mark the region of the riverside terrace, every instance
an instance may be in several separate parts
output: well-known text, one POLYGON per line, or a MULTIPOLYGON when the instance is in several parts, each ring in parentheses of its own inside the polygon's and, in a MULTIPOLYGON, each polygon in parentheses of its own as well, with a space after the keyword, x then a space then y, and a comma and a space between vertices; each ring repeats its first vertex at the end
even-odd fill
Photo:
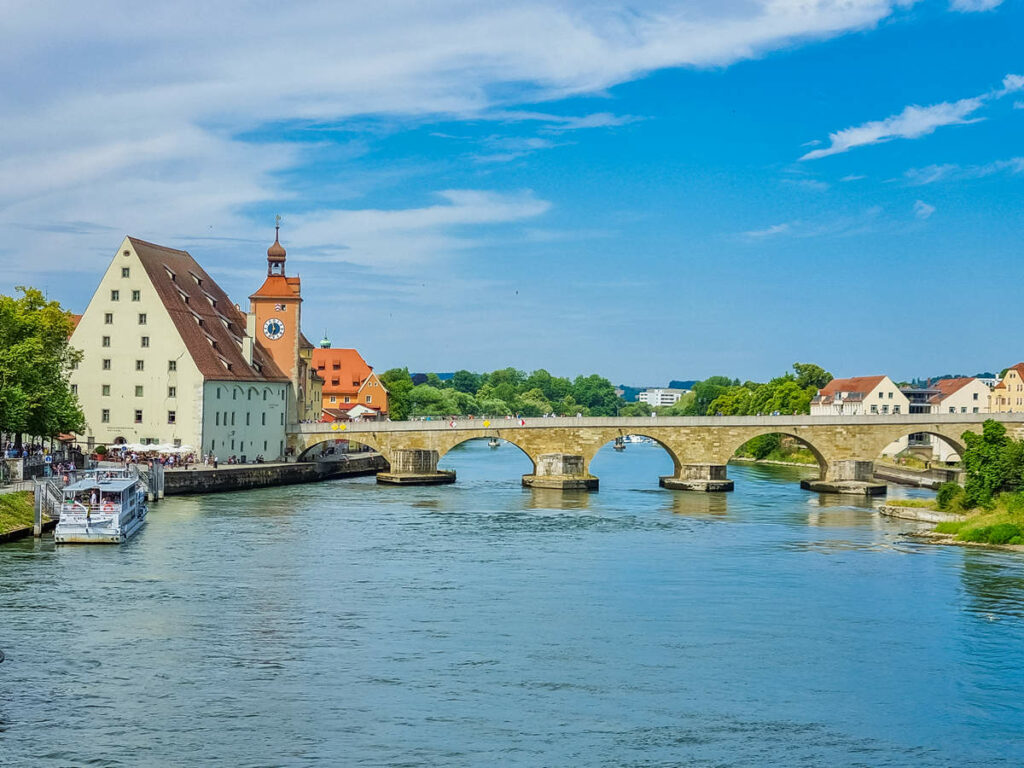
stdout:
POLYGON ((342 438, 367 445, 384 456, 391 469, 378 475, 379 482, 406 484, 454 483, 455 473, 438 470, 438 461, 452 448, 470 439, 497 438, 517 446, 532 462, 535 470, 522 478, 525 486, 565 489, 597 489, 599 480, 588 472, 591 461, 601 447, 627 434, 646 436, 660 444, 674 460, 674 475, 660 478, 661 486, 677 490, 730 491, 734 484, 727 476, 727 463, 741 445, 757 436, 776 433, 796 438, 814 453, 820 467, 820 479, 802 483, 808 490, 862 494, 881 493, 885 487, 873 482, 873 462, 889 444, 910 434, 927 433, 946 441, 958 452, 963 452, 962 434, 966 431, 980 432, 984 421, 991 418, 1005 424, 1011 437, 1024 437, 1024 413, 1006 414, 937 414, 826 416, 793 415, 767 416, 624 418, 613 417, 504 419, 457 419, 453 421, 368 422, 343 425, 320 423, 293 425, 289 431, 289 444, 299 457, 321 442, 342 438))

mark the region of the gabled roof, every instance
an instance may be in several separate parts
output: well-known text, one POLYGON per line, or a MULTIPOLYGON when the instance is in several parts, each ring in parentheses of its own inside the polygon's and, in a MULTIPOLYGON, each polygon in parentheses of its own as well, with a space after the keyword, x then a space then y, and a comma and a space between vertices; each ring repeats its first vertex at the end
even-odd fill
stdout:
POLYGON ((296 301, 301 301, 300 294, 300 277, 287 277, 283 275, 271 275, 266 278, 264 283, 254 294, 250 295, 250 299, 257 297, 282 299, 296 301))
POLYGON ((932 388, 940 391, 929 398, 929 402, 933 404, 938 404, 961 389, 977 379, 972 377, 962 377, 958 378, 937 380, 932 384, 932 388))
POLYGON ((842 379, 834 379, 819 391, 819 395, 833 395, 839 392, 850 393, 856 392, 866 394, 872 391, 885 377, 883 374, 878 376, 854 377, 842 379))
POLYGON ((245 333, 246 319, 226 294, 189 253, 128 237, 159 297, 168 312, 190 355, 204 378, 213 380, 266 381, 285 381, 289 380, 258 341, 254 342, 253 365, 249 365, 243 356, 241 345, 245 333))
POLYGON ((372 373, 372 369, 355 349, 315 348, 312 354, 312 365, 317 374, 324 380, 323 393, 327 395, 348 394, 356 394, 364 382, 372 373), (332 383, 337 380, 337 384, 332 383))

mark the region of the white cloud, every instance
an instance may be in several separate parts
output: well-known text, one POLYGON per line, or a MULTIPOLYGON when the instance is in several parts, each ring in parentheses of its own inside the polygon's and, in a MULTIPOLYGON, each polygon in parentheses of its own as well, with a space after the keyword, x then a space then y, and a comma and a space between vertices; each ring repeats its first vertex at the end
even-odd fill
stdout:
POLYGON ((794 223, 787 222, 770 226, 764 229, 748 231, 742 234, 749 238, 758 239, 789 233, 792 228, 794 223))
POLYGON ((822 149, 813 150, 803 155, 799 160, 811 160, 841 153, 857 147, 887 142, 899 138, 912 139, 931 134, 940 127, 977 122, 985 118, 971 117, 987 102, 1024 88, 1024 76, 1009 74, 1002 81, 1003 88, 991 91, 981 95, 952 102, 944 102, 928 106, 910 105, 897 114, 881 120, 872 121, 829 134, 830 145, 822 149))
POLYGON ((913 210, 915 215, 918 219, 925 220, 929 218, 935 211, 935 207, 920 200, 916 200, 913 206, 913 210))
POLYGON ((1002 4, 1003 0, 951 0, 950 7, 954 10, 961 12, 978 12, 992 10, 1002 4))
POLYGON ((1024 174, 1024 157, 1017 157, 981 165, 963 166, 955 164, 932 165, 908 170, 904 173, 904 178, 909 185, 916 186, 927 185, 938 181, 981 178, 1004 172, 1015 174, 1024 174))
POLYGON ((845 176, 840 179, 841 182, 850 182, 862 180, 866 178, 866 175, 858 174, 851 174, 846 176, 845 176))
POLYGON ((782 236, 796 238, 835 237, 846 237, 876 230, 880 224, 886 224, 883 218, 884 210, 878 206, 873 206, 864 210, 847 214, 835 214, 804 220, 796 220, 773 225, 763 229, 747 231, 741 234, 743 238, 752 241, 756 241, 782 236))
MULTIPOLYGON (((35 269, 67 269, 69 252, 77 255, 73 267, 90 270, 108 258, 114 231, 180 243, 184 233, 243 239, 254 236, 251 214, 271 201, 312 215, 321 202, 294 194, 284 173, 316 161, 317 143, 272 145, 261 139, 275 126, 337 127, 365 115, 396 122, 440 116, 472 119, 525 104, 582 94, 602 94, 615 85, 666 67, 719 67, 803 42, 867 29, 892 16, 906 0, 696 0, 668 3, 640 0, 628 6, 568 0, 440 0, 436 2, 326 3, 310 0, 245 7, 195 0, 159 5, 113 0, 74 4, 41 0, 9 3, 4 10, 5 44, 0 51, 0 67, 6 74, 0 131, 5 146, 0 165, 0 226, 10 233, 0 251, 0 276, 12 274, 15 254, 33 253, 35 269), (85 222, 74 235, 56 230, 75 222, 85 222)), ((539 113, 545 133, 615 126, 636 119, 607 112, 568 117, 539 113)))

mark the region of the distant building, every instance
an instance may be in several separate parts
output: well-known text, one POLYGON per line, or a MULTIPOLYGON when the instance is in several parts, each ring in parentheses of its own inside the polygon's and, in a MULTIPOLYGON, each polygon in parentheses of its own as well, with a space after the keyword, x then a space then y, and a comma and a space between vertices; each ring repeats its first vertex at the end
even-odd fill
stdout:
POLYGON ((639 393, 637 397, 637 401, 646 403, 654 407, 667 406, 672 405, 678 402, 684 394, 688 394, 689 390, 664 388, 652 388, 639 393))
MULTIPOLYGON (((976 414, 989 412, 990 389, 979 379, 971 376, 937 380, 926 387, 908 387, 900 390, 910 399, 910 413, 957 414, 976 414)), ((960 460, 959 454, 947 442, 928 433, 915 433, 888 446, 884 452, 888 455, 895 455, 908 448, 934 461, 955 462, 960 460)))
POLYGON ((902 414, 910 413, 910 401, 888 376, 875 376, 834 379, 821 389, 811 402, 810 415, 869 415, 902 414))
POLYGON ((318 376, 323 379, 321 409, 324 421, 349 420, 363 420, 387 416, 388 410, 388 393, 373 370, 355 349, 336 349, 330 347, 330 341, 325 338, 320 347, 312 351, 312 364, 318 376), (354 411, 356 406, 362 407, 354 411))
POLYGON ((1019 363, 1007 369, 1002 379, 991 391, 990 408, 991 412, 1024 412, 1024 363, 1019 363))

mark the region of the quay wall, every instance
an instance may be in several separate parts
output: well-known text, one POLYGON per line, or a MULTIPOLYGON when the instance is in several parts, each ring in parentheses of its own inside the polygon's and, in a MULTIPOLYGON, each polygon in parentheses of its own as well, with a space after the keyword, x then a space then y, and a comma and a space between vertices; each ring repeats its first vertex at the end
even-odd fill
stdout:
POLYGON ((954 482, 963 483, 963 471, 956 468, 935 468, 923 470, 894 466, 875 462, 873 473, 876 480, 937 490, 944 482, 954 482))
POLYGON ((166 471, 164 475, 164 495, 224 492, 313 482, 337 478, 370 475, 386 470, 388 466, 383 457, 376 453, 366 453, 344 460, 236 465, 222 465, 215 469, 211 467, 200 467, 187 470, 179 469, 166 471))

